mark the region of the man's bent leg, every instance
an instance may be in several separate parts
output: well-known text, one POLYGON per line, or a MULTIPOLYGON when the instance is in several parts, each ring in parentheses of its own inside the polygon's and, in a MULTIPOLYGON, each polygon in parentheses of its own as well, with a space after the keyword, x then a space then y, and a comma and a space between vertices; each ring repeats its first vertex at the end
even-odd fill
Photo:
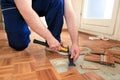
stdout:
POLYGON ((9 45, 13 48, 17 50, 24 50, 28 45, 30 41, 29 37, 30 33, 30 32, 26 23, 20 14, 17 9, 9 9, 11 10, 7 10, 3 11, 4 22, 5 24, 5 28, 7 35, 9 43, 9 45))
POLYGON ((63 23, 64 7, 64 0, 51 0, 50 6, 49 7, 48 12, 45 17, 46 19, 47 25, 48 23, 48 28, 56 39, 60 42, 61 42, 60 34, 61 34, 63 23))

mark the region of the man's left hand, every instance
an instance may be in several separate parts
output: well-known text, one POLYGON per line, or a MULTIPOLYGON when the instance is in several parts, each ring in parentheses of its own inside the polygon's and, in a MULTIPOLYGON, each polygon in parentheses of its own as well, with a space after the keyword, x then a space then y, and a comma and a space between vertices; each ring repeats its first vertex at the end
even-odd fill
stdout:
POLYGON ((75 62, 78 58, 80 54, 80 51, 78 45, 72 45, 70 50, 71 52, 71 59, 72 57, 75 62))

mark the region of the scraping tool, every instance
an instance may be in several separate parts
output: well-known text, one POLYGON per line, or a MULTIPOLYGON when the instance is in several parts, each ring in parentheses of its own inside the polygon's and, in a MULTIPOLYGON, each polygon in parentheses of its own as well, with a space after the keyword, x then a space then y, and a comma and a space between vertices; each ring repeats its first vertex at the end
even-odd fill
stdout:
POLYGON ((73 58, 71 58, 71 52, 69 46, 68 48, 68 56, 69 62, 69 66, 76 66, 74 63, 73 58))

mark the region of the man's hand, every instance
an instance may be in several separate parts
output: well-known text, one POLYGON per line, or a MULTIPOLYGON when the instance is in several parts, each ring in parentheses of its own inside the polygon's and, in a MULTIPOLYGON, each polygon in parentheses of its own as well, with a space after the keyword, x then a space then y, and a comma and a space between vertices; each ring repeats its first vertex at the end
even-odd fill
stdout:
POLYGON ((71 59, 72 57, 75 62, 78 58, 80 54, 80 51, 78 45, 72 45, 71 48, 71 59))
POLYGON ((54 38, 50 38, 52 39, 47 40, 47 42, 49 46, 50 49, 57 51, 59 51, 61 46, 60 47, 60 43, 54 38))

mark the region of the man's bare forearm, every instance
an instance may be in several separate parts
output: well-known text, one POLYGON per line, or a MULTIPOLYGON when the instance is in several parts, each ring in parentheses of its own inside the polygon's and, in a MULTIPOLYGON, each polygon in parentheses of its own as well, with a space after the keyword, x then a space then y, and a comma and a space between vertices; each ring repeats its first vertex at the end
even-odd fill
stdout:
POLYGON ((39 17, 36 13, 32 8, 31 6, 32 4, 32 0, 15 0, 15 3, 18 9, 25 20, 32 30, 39 34, 41 36, 45 39, 47 40, 53 38, 52 34, 50 32, 45 26, 42 22, 39 17))
POLYGON ((71 2, 71 0, 65 0, 65 17, 68 29, 69 32, 71 37, 72 43, 73 44, 78 44, 78 33, 77 25, 76 21, 77 23, 76 18, 71 2))

